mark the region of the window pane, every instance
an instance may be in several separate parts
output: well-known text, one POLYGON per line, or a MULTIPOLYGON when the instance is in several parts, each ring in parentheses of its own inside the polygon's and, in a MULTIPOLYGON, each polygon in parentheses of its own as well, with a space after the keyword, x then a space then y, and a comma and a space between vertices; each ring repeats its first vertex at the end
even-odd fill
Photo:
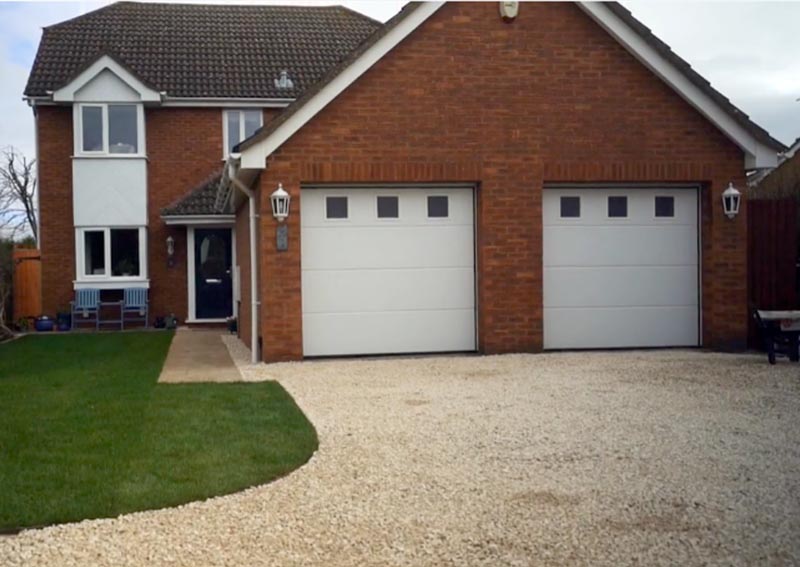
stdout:
POLYGON ((104 232, 100 231, 84 231, 84 243, 85 275, 105 275, 104 232))
POLYGON ((428 216, 430 218, 447 218, 449 213, 448 208, 448 196, 430 196, 427 198, 428 216))
POLYGON ((82 135, 83 133, 82 147, 83 151, 103 151, 103 134, 102 107, 96 106, 84 106, 82 109, 82 135))
POLYGON ((137 153, 138 149, 137 124, 137 109, 135 105, 109 105, 108 109, 109 131, 109 152, 117 154, 128 154, 137 153))
POLYGON ((377 210, 378 218, 398 218, 399 214, 399 206, 398 197, 394 196, 377 196, 377 210))
POLYGON ((657 196, 655 199, 655 217, 674 217, 674 197, 668 196, 657 196))
POLYGON ((347 197, 326 197, 326 218, 331 219, 346 219, 348 216, 348 204, 347 197))
POLYGON ((240 141, 240 113, 237 111, 227 111, 226 114, 227 142, 228 142, 227 153, 232 153, 233 149, 240 141))
POLYGON ((562 196, 560 199, 560 218, 580 218, 580 197, 574 196, 562 196))
POLYGON ((252 110, 250 111, 244 111, 244 133, 245 139, 253 135, 257 129, 261 127, 262 114, 262 110, 252 110))
POLYGON ((623 218, 627 217, 627 197, 623 196, 612 196, 608 198, 608 216, 612 218, 623 218))
POLYGON ((140 272, 139 249, 139 229, 113 229, 110 231, 112 274, 114 276, 138 276, 140 272))

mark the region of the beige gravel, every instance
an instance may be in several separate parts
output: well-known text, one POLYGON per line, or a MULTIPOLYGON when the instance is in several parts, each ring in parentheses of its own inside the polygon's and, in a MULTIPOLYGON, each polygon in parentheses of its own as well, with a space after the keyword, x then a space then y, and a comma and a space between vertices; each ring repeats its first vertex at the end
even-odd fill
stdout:
POLYGON ((310 362, 243 368, 246 378, 278 378, 314 422, 321 438, 320 450, 305 467, 272 484, 182 507, 32 531, 0 540, 0 565, 332 565, 789 564, 800 562, 800 366, 784 363, 770 368, 763 358, 681 351, 589 353, 310 362))

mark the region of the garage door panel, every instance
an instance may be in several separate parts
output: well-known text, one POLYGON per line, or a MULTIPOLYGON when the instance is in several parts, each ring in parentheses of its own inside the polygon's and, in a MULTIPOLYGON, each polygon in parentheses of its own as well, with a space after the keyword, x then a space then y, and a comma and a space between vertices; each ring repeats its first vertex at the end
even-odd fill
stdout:
POLYGON ((614 226, 627 223, 634 224, 682 225, 692 227, 696 227, 697 207, 695 190, 679 189, 589 189, 555 190, 545 190, 543 202, 543 226, 572 226, 578 224, 605 225, 614 226), (609 196, 625 196, 628 200, 628 217, 624 219, 607 217, 607 201, 609 196), (563 196, 579 197, 581 204, 581 214, 579 219, 571 218, 560 218, 560 198, 563 196), (655 199, 657 197, 674 197, 674 217, 655 218, 655 199))
POLYGON ((306 355, 320 356, 465 351, 474 350, 474 312, 471 308, 459 310, 375 312, 367 313, 303 314, 303 342, 306 355))
POLYGON ((471 288, 462 284, 475 276, 470 268, 451 268, 394 270, 350 270, 304 271, 303 279, 304 312, 308 313, 343 312, 379 312, 395 310, 413 310, 474 309, 474 294, 471 288))
POLYGON ((679 346, 696 346, 698 341, 697 308, 693 306, 687 307, 632 307, 602 308, 544 308, 545 337, 544 349, 599 348, 648 347, 679 346))
POLYGON ((302 189, 301 250, 304 355, 311 356, 435 352, 475 350, 475 298, 473 193, 471 189, 440 188, 352 188, 302 189), (347 197, 347 219, 325 219, 325 199, 330 196, 347 197), (378 196, 396 196, 398 217, 378 219, 377 200, 378 196), (428 200, 430 196, 447 196, 447 217, 428 219, 428 200))
POLYGON ((575 226, 553 226, 546 228, 544 237, 548 245, 544 249, 543 259, 545 268, 553 266, 606 266, 615 265, 624 266, 647 265, 675 265, 696 264, 697 252, 697 236, 696 231, 680 225, 658 226, 575 226))
POLYGON ((474 266, 474 249, 472 239, 472 226, 439 225, 434 227, 416 227, 412 229, 395 227, 339 227, 335 229, 310 227, 303 230, 302 254, 304 266, 318 270, 347 269, 470 267, 474 266))
POLYGON ((586 188, 546 189, 543 198, 543 271, 544 345, 546 349, 687 346, 699 345, 699 278, 697 214, 697 190, 671 188, 586 188), (626 216, 609 218, 609 197, 626 197, 626 216), (656 197, 672 197, 672 216, 656 216, 656 197), (561 218, 561 200, 563 196, 578 197, 579 208, 573 199, 564 213, 578 216, 561 218))
POLYGON ((662 306, 696 306, 698 301, 696 286, 698 276, 697 265, 691 266, 627 267, 571 267, 551 268, 544 272, 544 307, 569 307, 662 306))
POLYGON ((473 196, 470 190, 448 188, 436 189, 418 189, 398 187, 389 189, 351 189, 353 188, 305 190, 302 194, 302 214, 301 223, 303 227, 333 228, 337 226, 389 228, 393 225, 408 227, 413 226, 428 226, 432 223, 439 225, 456 225, 473 226, 473 196), (345 196, 348 200, 348 219, 325 219, 325 200, 326 196, 345 196), (377 196, 398 196, 398 209, 399 217, 395 219, 377 219, 377 196), (429 219, 427 215, 427 200, 428 196, 448 196, 448 218, 429 219))

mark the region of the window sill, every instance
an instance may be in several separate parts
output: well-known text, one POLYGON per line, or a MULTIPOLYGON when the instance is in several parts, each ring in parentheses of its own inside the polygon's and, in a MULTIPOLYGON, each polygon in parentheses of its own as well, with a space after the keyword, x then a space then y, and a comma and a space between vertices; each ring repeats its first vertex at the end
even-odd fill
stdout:
POLYGON ((95 280, 77 280, 73 281, 73 287, 75 290, 82 289, 113 289, 136 288, 142 288, 149 289, 149 279, 135 278, 127 278, 121 277, 119 278, 99 278, 95 280))
POLYGON ((74 159, 136 159, 147 160, 148 156, 144 154, 76 154, 71 156, 73 160, 74 159))

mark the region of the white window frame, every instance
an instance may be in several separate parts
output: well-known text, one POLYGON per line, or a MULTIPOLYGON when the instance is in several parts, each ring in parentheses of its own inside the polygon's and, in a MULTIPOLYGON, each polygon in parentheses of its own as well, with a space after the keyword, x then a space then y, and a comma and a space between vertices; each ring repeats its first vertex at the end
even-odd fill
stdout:
MULTIPOLYGON (((107 226, 99 227, 93 226, 91 227, 79 227, 75 229, 76 259, 76 275, 75 284, 86 283, 98 284, 128 282, 141 284, 148 282, 147 229, 143 226, 107 226), (139 236, 139 268, 140 274, 136 276, 113 276, 111 262, 111 243, 110 232, 117 229, 137 229, 139 236), (86 232, 102 232, 104 236, 104 258, 106 273, 101 275, 85 274, 85 236, 86 232)), ((85 287, 97 287, 92 284, 85 287)))
POLYGON ((263 109, 261 106, 256 108, 245 108, 223 109, 222 114, 223 145, 222 150, 223 155, 222 157, 224 161, 232 154, 228 152, 229 141, 228 124, 228 114, 235 112, 239 114, 239 132, 240 142, 245 139, 245 126, 244 113, 258 111, 259 113, 259 128, 263 127, 264 122, 263 109))
POLYGON ((145 125, 143 105, 135 102, 103 103, 96 103, 89 102, 74 104, 74 155, 82 157, 123 158, 142 158, 146 156, 145 141, 145 125), (109 148, 109 129, 108 106, 135 106, 137 114, 137 153, 110 153, 109 148), (102 111, 102 126, 103 148, 98 151, 88 151, 83 149, 83 107, 100 107, 102 111))

